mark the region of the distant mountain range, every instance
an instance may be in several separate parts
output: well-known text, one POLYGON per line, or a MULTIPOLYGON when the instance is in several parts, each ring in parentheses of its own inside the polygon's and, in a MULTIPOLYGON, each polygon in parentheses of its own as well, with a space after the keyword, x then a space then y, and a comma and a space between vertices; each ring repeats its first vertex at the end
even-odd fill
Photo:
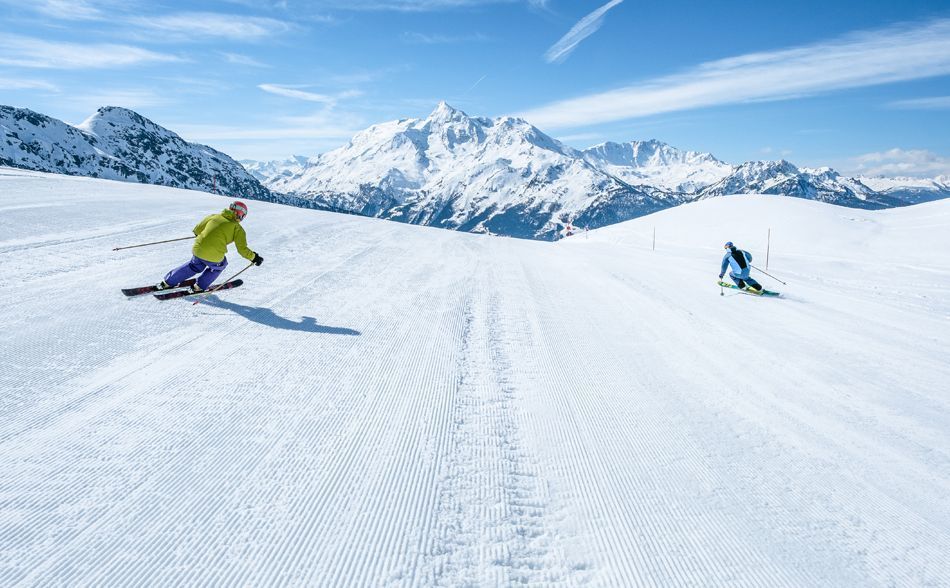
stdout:
POLYGON ((368 128, 340 148, 312 158, 298 156, 278 162, 237 161, 209 147, 188 142, 131 110, 106 106, 76 127, 29 110, 0 105, 0 164, 43 171, 172 186, 459 230, 538 239, 554 239, 564 222, 593 229, 691 201, 737 193, 766 193, 818 200, 845 206, 875 209, 906 205, 950 196, 950 179, 845 178, 830 168, 801 169, 786 161, 754 161, 732 166, 707 153, 680 150, 656 140, 601 144, 582 151, 568 147, 521 119, 472 117, 442 102, 427 118, 395 120, 368 128))
POLYGON ((684 151, 655 140, 601 144, 582 151, 568 147, 521 119, 471 117, 443 102, 427 118, 398 120, 369 127, 340 148, 309 159, 301 157, 279 162, 244 162, 271 189, 314 202, 319 206, 408 222, 462 230, 543 239, 555 237, 561 222, 573 221, 576 226, 600 227, 694 200, 737 193, 762 193, 806 198, 845 206, 873 209, 892 207, 950 196, 950 187, 938 180, 912 187, 896 182, 874 189, 858 178, 846 178, 829 168, 799 168, 786 161, 755 161, 732 166, 707 153, 684 151))

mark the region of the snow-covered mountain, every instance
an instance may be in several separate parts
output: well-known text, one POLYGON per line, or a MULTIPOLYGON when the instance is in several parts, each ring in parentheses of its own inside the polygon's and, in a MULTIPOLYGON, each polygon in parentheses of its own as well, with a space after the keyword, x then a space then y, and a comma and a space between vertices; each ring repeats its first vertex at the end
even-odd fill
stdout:
POLYGON ((817 169, 799 168, 785 160, 746 162, 736 167, 733 172, 719 181, 704 188, 699 193, 700 199, 731 194, 746 194, 751 193, 784 195, 852 207, 874 209, 887 208, 904 204, 898 200, 877 192, 856 179, 843 177, 831 168, 821 168, 817 169))
POLYGON ((301 171, 307 164, 308 158, 303 156, 296 155, 284 160, 260 161, 252 160, 239 160, 239 162, 251 175, 263 183, 273 181, 283 177, 289 177, 301 171))
POLYGON ((874 190, 908 204, 913 204, 937 200, 950 197, 950 176, 939 176, 934 178, 882 177, 858 177, 860 181, 874 190))
POLYGON ((587 149, 582 152, 585 159, 593 165, 631 184, 653 186, 676 192, 693 193, 710 184, 720 181, 733 171, 734 167, 719 160, 709 153, 681 150, 656 140, 622 143, 606 142, 587 149))
POLYGON ((227 155, 207 146, 188 142, 177 135, 128 109, 116 107, 103 107, 80 125, 74 126, 27 109, 0 106, 0 164, 41 171, 145 183, 199 190, 263 200, 274 200, 274 196, 239 164, 227 155))
POLYGON ((503 117, 494 119, 471 117, 443 102, 426 118, 399 120, 376 125, 356 135, 347 145, 309 160, 308 165, 298 173, 269 180, 269 188, 308 199, 323 207, 408 222, 475 232, 488 232, 520 237, 549 238, 555 234, 558 220, 574 220, 579 226, 601 226, 679 204, 685 200, 684 195, 655 186, 635 186, 589 162, 584 154, 555 140, 520 118, 503 117))
POLYGON ((523 120, 507 117, 494 119, 471 117, 443 102, 424 119, 404 119, 376 125, 356 135, 346 146, 305 161, 298 157, 285 162, 253 163, 249 165, 271 189, 293 195, 306 205, 448 228, 535 238, 551 238, 558 220, 573 220, 575 225, 593 228, 630 219, 693 200, 736 193, 778 194, 861 208, 885 208, 943 197, 903 190, 876 191, 858 179, 843 177, 831 168, 801 169, 786 161, 756 161, 733 166, 707 153, 681 150, 656 140, 621 143, 607 142, 582 151, 564 145, 523 120))

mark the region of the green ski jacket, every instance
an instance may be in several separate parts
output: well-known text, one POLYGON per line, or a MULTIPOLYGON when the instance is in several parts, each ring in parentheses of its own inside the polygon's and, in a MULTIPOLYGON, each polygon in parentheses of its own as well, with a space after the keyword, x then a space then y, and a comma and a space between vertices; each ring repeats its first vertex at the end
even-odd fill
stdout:
POLYGON ((226 209, 220 213, 208 215, 192 230, 196 236, 192 251, 195 256, 207 261, 216 263, 224 259, 227 252, 227 244, 234 243, 240 255, 249 260, 253 260, 256 253, 248 248, 246 240, 246 233, 231 210, 226 209))

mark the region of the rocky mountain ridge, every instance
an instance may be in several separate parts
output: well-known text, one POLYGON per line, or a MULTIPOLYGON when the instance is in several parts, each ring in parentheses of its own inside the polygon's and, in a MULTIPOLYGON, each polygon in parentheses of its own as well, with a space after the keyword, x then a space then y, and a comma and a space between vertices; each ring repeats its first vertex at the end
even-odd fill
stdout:
POLYGON ((4 165, 49 172, 160 185, 212 192, 262 200, 274 200, 275 196, 231 157, 208 146, 187 142, 176 134, 128 109, 116 107, 103 107, 80 125, 74 126, 27 109, 0 106, 0 165, 4 165))

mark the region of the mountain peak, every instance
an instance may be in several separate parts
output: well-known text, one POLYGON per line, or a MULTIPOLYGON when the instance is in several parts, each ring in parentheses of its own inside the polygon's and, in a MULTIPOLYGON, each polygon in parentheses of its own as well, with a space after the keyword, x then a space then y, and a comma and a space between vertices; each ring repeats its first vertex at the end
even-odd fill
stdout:
POLYGON ((439 102, 436 107, 429 116, 428 119, 434 121, 444 121, 457 120, 463 118, 467 118, 467 114, 453 107, 443 100, 439 102))
POLYGON ((134 111, 123 107, 109 106, 99 107, 95 113, 77 127, 83 130, 94 134, 109 133, 119 129, 126 129, 130 127, 136 127, 145 128, 153 132, 159 132, 165 134, 174 134, 134 111))
POLYGON ((29 111, 20 111, 0 106, 0 128, 9 129, 6 142, 0 148, 0 160, 6 164, 42 171, 163 185, 181 188, 241 195, 245 197, 272 200, 274 196, 228 156, 206 146, 184 141, 179 136, 126 108, 108 106, 100 108, 78 127, 29 111))

